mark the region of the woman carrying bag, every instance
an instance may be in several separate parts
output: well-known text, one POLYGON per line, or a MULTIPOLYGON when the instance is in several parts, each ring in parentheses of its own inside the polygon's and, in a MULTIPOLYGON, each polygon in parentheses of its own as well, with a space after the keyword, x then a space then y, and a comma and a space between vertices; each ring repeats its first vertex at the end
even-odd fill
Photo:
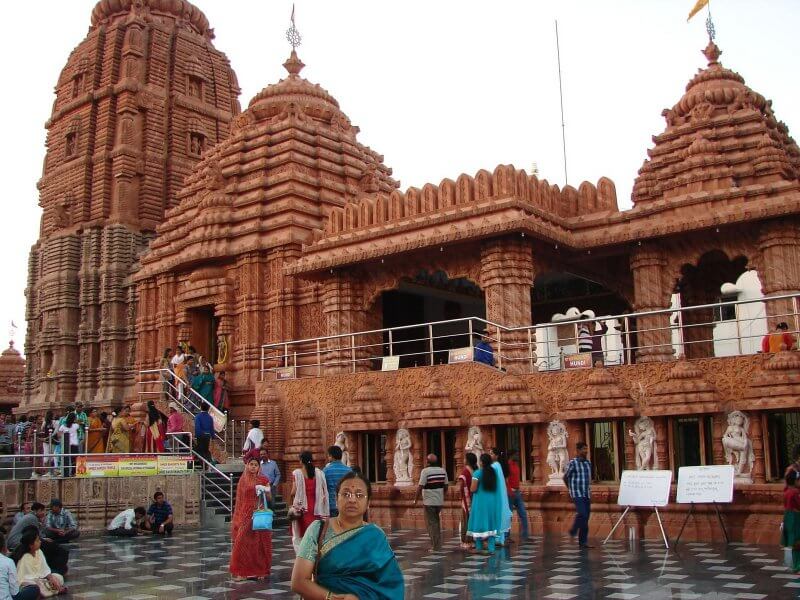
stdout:
POLYGON ((251 452, 245 458, 245 469, 237 485, 236 502, 231 524, 232 548, 229 569, 234 578, 239 580, 247 578, 263 579, 269 576, 271 571, 272 551, 271 511, 265 507, 270 493, 269 482, 260 472, 260 461, 257 453, 251 452))

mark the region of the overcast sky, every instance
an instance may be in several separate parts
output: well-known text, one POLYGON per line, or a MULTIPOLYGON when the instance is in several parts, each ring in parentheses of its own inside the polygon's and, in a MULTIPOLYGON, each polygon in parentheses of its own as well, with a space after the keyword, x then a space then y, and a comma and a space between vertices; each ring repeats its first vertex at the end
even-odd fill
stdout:
MULTIPOLYGON (((510 163, 529 171, 533 161, 548 181, 564 185, 554 20, 559 22, 569 181, 573 185, 607 176, 615 182, 621 209, 629 207, 632 183, 654 136, 665 128, 660 112, 680 99, 687 82, 705 61, 699 50, 706 46, 705 10, 687 24, 686 17, 695 0, 409 0, 392 2, 371 0, 297 0, 296 23, 304 39, 298 53, 307 66, 302 75, 329 90, 361 132, 359 140, 381 153, 404 188, 510 163)), ((36 187, 44 158, 45 122, 51 113, 54 86, 71 50, 85 37, 95 0, 40 0, 36 2, 1 2, 0 15, 5 26, 0 43, 4 64, 4 90, 0 102, 6 125, 0 152, 4 195, 8 212, 0 242, 5 265, 4 292, 0 300, 0 336, 15 320, 20 350, 24 339, 24 296, 29 248, 37 238, 41 213, 36 187)), ((800 0, 711 0, 722 64, 739 72, 753 89, 774 100, 775 114, 800 136, 800 83, 795 62, 800 54, 800 0)), ((281 65, 290 52, 285 36, 292 4, 287 0, 195 0, 216 30, 215 46, 229 56, 242 88, 242 106, 264 86, 286 75, 281 65)))

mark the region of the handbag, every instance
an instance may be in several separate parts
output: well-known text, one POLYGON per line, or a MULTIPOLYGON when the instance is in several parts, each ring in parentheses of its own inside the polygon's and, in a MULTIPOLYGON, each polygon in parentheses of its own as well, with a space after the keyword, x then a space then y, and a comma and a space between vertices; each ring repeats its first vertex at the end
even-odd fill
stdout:
POLYGON ((258 497, 257 505, 252 517, 252 531, 265 531, 272 530, 273 522, 273 511, 268 508, 265 495, 261 492, 258 497))
POLYGON ((52 597, 57 595, 58 591, 53 587, 48 579, 44 578, 38 578, 34 581, 39 589, 40 597, 52 597))

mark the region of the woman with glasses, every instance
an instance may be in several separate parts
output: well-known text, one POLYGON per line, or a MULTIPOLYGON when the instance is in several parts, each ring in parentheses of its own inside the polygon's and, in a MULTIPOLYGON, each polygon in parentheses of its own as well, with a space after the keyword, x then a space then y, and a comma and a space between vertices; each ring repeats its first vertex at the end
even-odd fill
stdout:
POLYGON ((343 476, 337 487, 337 504, 340 515, 325 521, 317 521, 310 525, 302 539, 292 573, 291 590, 307 600, 402 600, 404 596, 404 578, 384 531, 374 524, 364 522, 363 517, 368 508, 371 492, 370 484, 363 475, 351 472, 343 476))

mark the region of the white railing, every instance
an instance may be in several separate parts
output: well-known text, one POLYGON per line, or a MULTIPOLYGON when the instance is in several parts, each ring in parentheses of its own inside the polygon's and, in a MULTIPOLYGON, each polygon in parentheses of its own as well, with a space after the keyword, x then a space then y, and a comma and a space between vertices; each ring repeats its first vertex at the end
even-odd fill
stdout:
POLYGON ((607 365, 631 364, 651 353, 693 358, 753 354, 761 351, 761 341, 767 333, 774 333, 774 323, 787 322, 789 334, 796 340, 800 329, 800 295, 782 295, 754 299, 587 318, 578 318, 513 328, 475 317, 441 321, 269 344, 261 346, 261 378, 274 377, 280 379, 321 376, 328 374, 436 365, 462 360, 472 352, 474 335, 485 331, 484 339, 491 345, 494 367, 505 370, 513 366, 515 371, 530 372, 553 371, 584 362, 587 367, 600 360, 607 365), (585 345, 593 344, 593 351, 581 352, 581 336, 585 345), (581 332, 587 326, 590 334, 581 332))

